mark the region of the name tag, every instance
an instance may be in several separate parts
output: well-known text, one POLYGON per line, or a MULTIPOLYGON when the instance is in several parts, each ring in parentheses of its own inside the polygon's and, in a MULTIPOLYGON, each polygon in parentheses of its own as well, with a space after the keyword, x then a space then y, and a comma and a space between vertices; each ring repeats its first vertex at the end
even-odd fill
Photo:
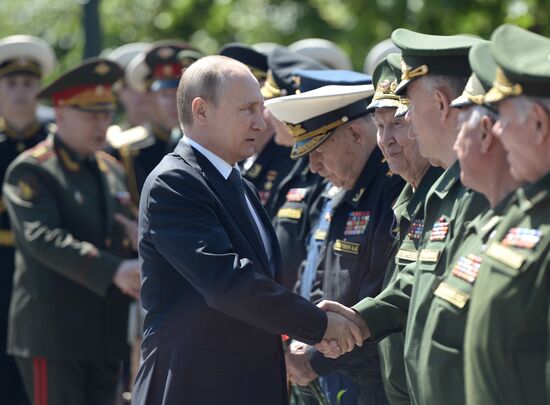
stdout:
POLYGON ((418 258, 419 261, 430 262, 437 262, 439 258, 440 252, 439 250, 435 249, 423 249, 420 253, 419 257, 418 258))
POLYGON ((459 290, 451 285, 445 282, 441 282, 434 292, 434 295, 452 304, 460 309, 464 307, 469 299, 469 294, 459 290))
POLYGON ((416 261, 418 257, 418 251, 416 250, 410 250, 401 248, 398 252, 397 251, 396 257, 400 259, 410 260, 411 261, 416 261))
POLYGON ((494 242, 489 245, 486 251, 486 255, 514 269, 519 269, 522 265, 526 258, 522 254, 518 253, 507 247, 498 242, 494 242))
POLYGON ((344 241, 339 239, 337 239, 334 244, 334 251, 350 253, 355 255, 359 254, 359 252, 360 244, 349 242, 344 241))
POLYGON ((300 208, 280 208, 277 214, 277 217, 282 218, 300 219, 302 215, 302 209, 300 208))

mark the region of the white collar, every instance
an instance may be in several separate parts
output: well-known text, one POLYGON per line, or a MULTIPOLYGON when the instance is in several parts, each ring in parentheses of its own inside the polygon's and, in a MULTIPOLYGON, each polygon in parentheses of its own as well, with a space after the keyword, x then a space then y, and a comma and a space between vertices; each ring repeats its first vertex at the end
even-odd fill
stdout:
POLYGON ((210 151, 204 147, 194 140, 184 135, 182 140, 197 150, 209 160, 215 168, 219 171, 223 178, 227 180, 233 168, 237 169, 239 172, 239 168, 237 164, 232 166, 224 160, 214 153, 210 151))

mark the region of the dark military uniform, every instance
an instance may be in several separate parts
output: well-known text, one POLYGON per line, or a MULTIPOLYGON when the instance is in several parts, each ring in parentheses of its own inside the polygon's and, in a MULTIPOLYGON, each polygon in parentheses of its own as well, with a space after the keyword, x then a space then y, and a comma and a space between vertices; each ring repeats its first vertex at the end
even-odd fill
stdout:
POLYGON ((122 166, 108 155, 99 151, 92 159, 85 159, 70 150, 57 138, 53 136, 21 155, 7 171, 4 195, 16 236, 17 264, 10 313, 10 326, 7 352, 19 358, 34 359, 35 367, 24 379, 32 385, 32 375, 38 373, 46 379, 49 359, 89 363, 112 363, 116 371, 126 349, 126 324, 129 299, 112 284, 113 275, 124 258, 135 256, 121 226, 114 222, 113 215, 118 212, 130 217, 128 193, 125 186, 122 166))
POLYGON ((300 158, 285 179, 281 181, 276 191, 276 198, 272 200, 271 210, 276 213, 273 219, 273 225, 280 246, 282 259, 282 284, 291 290, 295 286, 300 266, 306 255, 306 249, 305 240, 309 233, 311 225, 316 222, 319 214, 318 210, 310 208, 319 195, 323 188, 324 184, 322 177, 309 171, 309 162, 307 158, 300 158))
MULTIPOLYGON (((375 296, 381 289, 393 237, 392 231, 394 227, 392 205, 404 185, 401 178, 392 174, 384 162, 380 151, 377 147, 369 158, 353 189, 332 195, 324 193, 318 203, 322 205, 327 198, 332 198, 332 209, 330 215, 330 224, 325 235, 318 236, 326 238, 320 253, 320 260, 316 270, 316 280, 313 286, 311 297, 312 302, 318 302, 322 299, 328 299, 350 306, 366 296, 375 296)), ((371 353, 371 355, 345 357, 335 360, 327 359, 319 352, 315 352, 311 359, 311 365, 319 376, 338 369, 347 373, 358 383, 362 397, 375 399, 376 389, 383 396, 376 344, 366 344, 362 351, 371 353)))

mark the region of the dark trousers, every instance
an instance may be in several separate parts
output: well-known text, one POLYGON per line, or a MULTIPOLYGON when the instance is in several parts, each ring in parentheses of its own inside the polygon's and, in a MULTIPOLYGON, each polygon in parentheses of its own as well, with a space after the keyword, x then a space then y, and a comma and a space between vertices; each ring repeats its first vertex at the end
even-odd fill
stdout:
POLYGON ((16 357, 16 362, 22 376, 27 393, 33 405, 113 405, 115 400, 117 384, 120 373, 120 362, 104 362, 52 360, 41 357, 29 358, 16 357))

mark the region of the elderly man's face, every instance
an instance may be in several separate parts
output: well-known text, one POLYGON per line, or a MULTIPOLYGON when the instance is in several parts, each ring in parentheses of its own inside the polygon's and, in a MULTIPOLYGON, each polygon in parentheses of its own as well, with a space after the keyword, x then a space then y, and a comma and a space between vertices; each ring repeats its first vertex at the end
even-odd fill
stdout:
POLYGON ((421 155, 427 158, 433 165, 440 166, 439 160, 442 148, 445 146, 442 142, 442 138, 438 124, 438 113, 436 102, 432 93, 428 92, 421 78, 410 83, 407 88, 407 94, 410 104, 406 117, 408 121, 412 122, 413 129, 410 134, 411 138, 417 139, 421 155))
POLYGON ((500 118, 495 124, 494 130, 496 135, 501 141, 507 153, 507 158, 512 176, 517 180, 531 182, 536 181, 540 176, 540 168, 536 156, 540 155, 540 147, 537 143, 535 138, 533 129, 529 122, 529 113, 525 116, 519 113, 512 98, 506 98, 498 104, 500 118))
POLYGON ((412 125, 403 118, 395 117, 395 108, 379 108, 375 110, 373 120, 377 128, 377 142, 388 164, 391 171, 401 176, 410 181, 417 180, 417 177, 423 173, 428 164, 427 160, 420 155, 418 143, 415 139, 410 139, 409 134, 412 129, 412 125))
POLYGON ((471 106, 460 112, 458 119, 459 127, 459 131, 456 141, 454 145, 454 149, 460 162, 461 172, 461 180, 464 185, 478 191, 484 191, 475 183, 485 178, 479 174, 484 171, 483 155, 481 152, 481 146, 483 135, 483 128, 480 116, 472 117, 473 114, 478 114, 471 106))
POLYGON ((219 146, 218 150, 223 151, 225 161, 232 163, 248 158, 255 153, 255 145, 258 138, 267 127, 262 115, 263 109, 263 100, 257 80, 248 72, 235 72, 227 77, 226 82, 219 95, 217 105, 209 103, 208 125, 212 128, 216 138, 216 142, 219 146))
POLYGON ((64 138, 71 142, 69 146, 77 152, 83 155, 91 154, 105 147, 107 129, 112 122, 112 112, 99 112, 85 111, 70 107, 60 107, 56 109, 56 122, 59 128, 60 133, 64 134, 64 138))
POLYGON ((353 162, 354 153, 350 153, 356 145, 354 145, 352 136, 345 131, 345 126, 341 126, 334 131, 332 135, 309 155, 310 163, 310 169, 313 173, 317 173, 334 184, 339 187, 344 187, 348 182, 353 162))

